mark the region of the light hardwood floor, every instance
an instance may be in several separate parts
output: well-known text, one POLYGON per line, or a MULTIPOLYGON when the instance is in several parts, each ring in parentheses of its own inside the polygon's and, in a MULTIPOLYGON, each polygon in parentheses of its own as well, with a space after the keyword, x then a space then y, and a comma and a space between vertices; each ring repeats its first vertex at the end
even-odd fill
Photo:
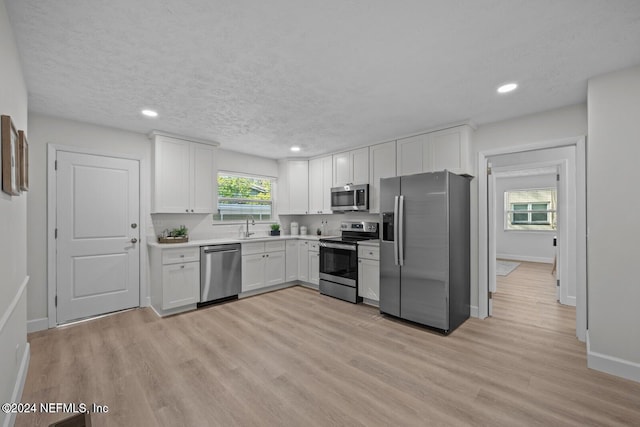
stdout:
MULTIPOLYGON (((93 402, 110 406, 109 414, 93 414, 93 426, 390 426, 469 425, 512 426, 541 425, 640 425, 640 384, 586 369, 585 345, 575 340, 572 310, 510 290, 501 282, 495 303, 495 317, 484 320, 470 319, 448 337, 379 314, 376 308, 339 301, 302 287, 295 287, 159 320, 150 309, 135 310, 73 326, 30 334, 32 358, 22 402, 93 402)), ((61 414, 18 415, 16 426, 46 425, 65 416, 61 414)), ((525 285, 527 269, 538 267, 524 264, 506 278, 527 290, 536 284, 525 285)))

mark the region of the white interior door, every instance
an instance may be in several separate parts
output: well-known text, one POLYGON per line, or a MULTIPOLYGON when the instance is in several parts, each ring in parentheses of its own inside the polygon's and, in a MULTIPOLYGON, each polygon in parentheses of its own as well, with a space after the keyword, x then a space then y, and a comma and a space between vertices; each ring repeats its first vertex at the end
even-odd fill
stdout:
POLYGON ((57 151, 56 216, 57 220, 56 261, 57 324, 133 307, 139 306, 139 182, 139 162, 134 160, 62 151, 57 151))

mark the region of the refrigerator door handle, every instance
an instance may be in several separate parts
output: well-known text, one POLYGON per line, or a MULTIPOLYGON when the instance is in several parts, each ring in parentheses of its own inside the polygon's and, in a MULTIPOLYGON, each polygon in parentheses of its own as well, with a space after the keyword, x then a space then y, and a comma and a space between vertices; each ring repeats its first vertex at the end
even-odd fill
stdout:
POLYGON ((404 196, 400 194, 399 198, 398 209, 398 218, 397 222, 399 222, 399 228, 397 237, 395 241, 398 241, 398 253, 399 265, 402 266, 404 265, 404 237, 403 239, 404 233, 404 196))
POLYGON ((398 221, 399 223, 398 214, 399 197, 395 195, 394 200, 394 219, 393 228, 394 237, 393 241, 394 249, 393 247, 394 258, 394 262, 397 267, 399 265, 398 246, 398 221))

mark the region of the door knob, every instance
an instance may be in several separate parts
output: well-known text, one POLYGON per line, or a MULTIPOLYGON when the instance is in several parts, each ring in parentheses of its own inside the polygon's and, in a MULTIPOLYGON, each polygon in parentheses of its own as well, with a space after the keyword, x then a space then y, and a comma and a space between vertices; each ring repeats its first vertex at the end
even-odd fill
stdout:
POLYGON ((137 243, 138 239, 137 241, 137 237, 136 239, 135 237, 131 239, 131 243, 135 243, 133 244, 137 243))
POLYGON ((137 228, 137 224, 136 223, 132 223, 131 226, 132 230, 133 229, 137 228))

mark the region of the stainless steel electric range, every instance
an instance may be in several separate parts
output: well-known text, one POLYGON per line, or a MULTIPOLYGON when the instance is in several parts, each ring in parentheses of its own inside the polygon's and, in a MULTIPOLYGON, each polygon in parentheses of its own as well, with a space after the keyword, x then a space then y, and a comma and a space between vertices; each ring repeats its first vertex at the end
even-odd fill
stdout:
POLYGON ((358 260, 357 249, 358 241, 375 239, 379 239, 378 223, 361 221, 357 222, 350 221, 341 223, 342 237, 320 239, 320 278, 319 287, 320 293, 354 303, 359 303, 362 299, 358 294, 358 260))

